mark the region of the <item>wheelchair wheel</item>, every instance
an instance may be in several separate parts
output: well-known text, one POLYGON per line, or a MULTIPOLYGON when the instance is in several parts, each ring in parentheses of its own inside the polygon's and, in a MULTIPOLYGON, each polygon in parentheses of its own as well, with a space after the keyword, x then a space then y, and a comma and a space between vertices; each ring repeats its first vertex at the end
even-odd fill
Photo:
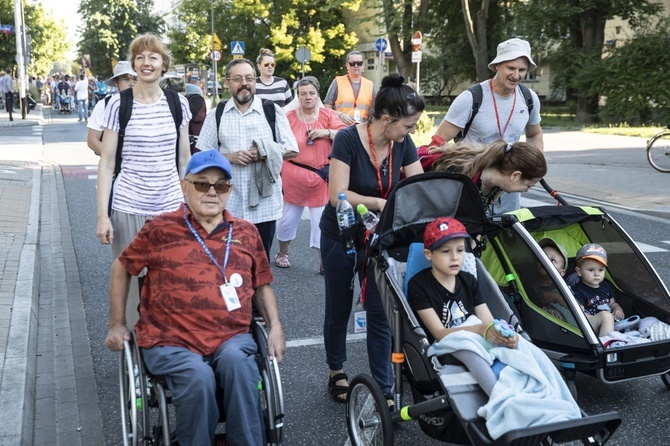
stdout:
POLYGON ((120 396, 123 438, 124 446, 135 446, 144 444, 147 437, 148 419, 149 409, 147 395, 146 377, 138 346, 135 341, 133 332, 131 342, 125 342, 124 351, 120 352, 119 362, 120 396))
POLYGON ((154 382, 153 387, 154 391, 152 405, 155 408, 151 416, 151 437, 151 446, 168 446, 172 444, 172 438, 170 430, 170 422, 168 406, 168 398, 166 394, 166 390, 163 384, 159 382, 154 382))
POLYGON ((651 166, 658 171, 665 173, 670 173, 670 131, 666 131, 655 136, 647 143, 647 159, 651 166))
POLYGON ((666 387, 670 390, 670 372, 661 375, 661 378, 666 387))
POLYGON ((375 380, 368 375, 357 375, 350 383, 347 397, 346 412, 347 426, 351 442, 353 446, 374 445, 392 446, 394 441, 394 437, 391 415, 384 394, 375 380))
POLYGON ((268 444, 274 446, 281 445, 283 440, 284 408, 282 384, 277 361, 269 358, 267 350, 267 332, 261 322, 254 320, 252 323, 252 334, 258 347, 258 356, 257 360, 261 377, 261 381, 259 385, 260 399, 266 425, 266 436, 268 444))

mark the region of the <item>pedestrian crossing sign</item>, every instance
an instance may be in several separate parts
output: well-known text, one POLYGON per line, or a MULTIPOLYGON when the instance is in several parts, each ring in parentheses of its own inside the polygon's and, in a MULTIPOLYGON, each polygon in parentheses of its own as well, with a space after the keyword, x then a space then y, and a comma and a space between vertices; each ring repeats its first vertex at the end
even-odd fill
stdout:
POLYGON ((243 55, 245 51, 244 48, 244 42, 242 41, 234 41, 232 42, 231 43, 231 51, 232 55, 243 55))

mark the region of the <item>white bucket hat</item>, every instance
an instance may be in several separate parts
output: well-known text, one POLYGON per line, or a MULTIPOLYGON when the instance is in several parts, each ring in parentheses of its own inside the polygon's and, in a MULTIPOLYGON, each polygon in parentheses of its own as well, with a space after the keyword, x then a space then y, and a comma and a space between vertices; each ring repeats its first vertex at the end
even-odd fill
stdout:
POLYGON ((490 70, 495 71, 495 65, 507 61, 513 60, 524 56, 530 62, 529 71, 535 70, 537 66, 531 58, 531 49, 528 41, 517 38, 512 38, 499 44, 497 48, 497 57, 487 66, 490 70))
POLYGON ((126 61, 121 61, 116 63, 114 67, 114 75, 104 82, 109 86, 114 87, 115 85, 114 80, 118 77, 126 74, 137 77, 137 73, 132 69, 130 62, 126 61))

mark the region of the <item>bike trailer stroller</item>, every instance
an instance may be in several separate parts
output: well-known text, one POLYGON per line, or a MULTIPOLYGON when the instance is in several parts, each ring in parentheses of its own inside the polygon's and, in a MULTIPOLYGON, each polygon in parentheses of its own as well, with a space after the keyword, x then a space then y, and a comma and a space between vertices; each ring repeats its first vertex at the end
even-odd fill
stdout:
MULTIPOLYGON (((616 302, 621 305, 627 318, 624 322, 636 319, 655 324, 653 317, 661 321, 656 330, 670 323, 670 296, 666 287, 648 260, 620 225, 603 208, 564 205, 534 207, 491 217, 496 228, 488 233, 489 243, 482 256, 483 263, 511 300, 524 328, 534 343, 556 362, 564 374, 572 393, 576 396, 575 372, 588 373, 606 383, 612 383, 645 376, 661 375, 666 385, 670 388, 670 328, 666 335, 640 340, 635 332, 621 341, 610 343, 605 336, 601 340, 591 326, 565 280, 575 270, 575 254, 583 244, 597 243, 607 251, 606 278, 614 288, 616 302), (546 238, 551 239, 565 250, 568 260, 564 277, 560 276, 537 242, 546 238)), ((645 329, 640 322, 638 329, 644 339, 645 329)))
MULTIPOLYGON (((443 173, 428 173, 409 178, 398 184, 389 196, 376 230, 376 238, 371 244, 372 266, 393 337, 392 360, 395 374, 394 395, 396 411, 389 411, 385 397, 377 382, 367 375, 356 376, 350 382, 346 412, 349 435, 353 445, 393 444, 393 424, 417 418, 424 433, 435 439, 458 444, 535 445, 549 441, 556 443, 581 440, 583 444, 604 444, 622 422, 616 413, 588 416, 582 413, 582 418, 507 431, 494 440, 489 434, 485 420, 477 414, 478 409, 487 403, 488 398, 465 367, 447 356, 437 357, 430 346, 424 332, 409 305, 404 288, 406 271, 414 267, 411 253, 418 242, 423 252, 422 236, 425 226, 438 216, 451 216, 461 221, 472 236, 486 234, 488 224, 476 185, 465 175, 443 173), (403 373, 408 379, 415 404, 402 405, 403 373)), ((482 262, 470 254, 466 264, 472 264, 481 292, 495 318, 507 320, 520 331, 521 327, 497 285, 484 268, 482 262)))

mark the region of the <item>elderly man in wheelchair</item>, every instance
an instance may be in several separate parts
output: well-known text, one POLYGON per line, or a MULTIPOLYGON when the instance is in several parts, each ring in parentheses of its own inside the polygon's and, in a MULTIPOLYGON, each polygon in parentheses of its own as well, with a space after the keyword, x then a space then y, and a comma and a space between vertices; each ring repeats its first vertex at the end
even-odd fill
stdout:
POLYGON ((220 405, 226 413, 226 432, 228 445, 265 445, 265 431, 259 391, 259 370, 256 359, 257 346, 249 332, 252 319, 252 301, 268 325, 267 350, 269 356, 280 362, 286 348, 283 330, 279 319, 276 298, 271 285, 273 277, 260 236, 252 223, 234 217, 224 208, 231 194, 231 165, 216 149, 198 153, 191 158, 181 183, 186 202, 175 211, 166 213, 149 220, 131 243, 113 264, 110 288, 110 320, 106 346, 113 351, 122 350, 131 337, 125 322, 125 309, 130 275, 138 275, 145 267, 148 271, 143 285, 140 306, 140 318, 135 328, 135 338, 150 374, 163 376, 171 393, 176 415, 176 437, 180 445, 211 445, 214 441, 220 405), (217 387, 222 389, 223 402, 217 401, 217 387))

